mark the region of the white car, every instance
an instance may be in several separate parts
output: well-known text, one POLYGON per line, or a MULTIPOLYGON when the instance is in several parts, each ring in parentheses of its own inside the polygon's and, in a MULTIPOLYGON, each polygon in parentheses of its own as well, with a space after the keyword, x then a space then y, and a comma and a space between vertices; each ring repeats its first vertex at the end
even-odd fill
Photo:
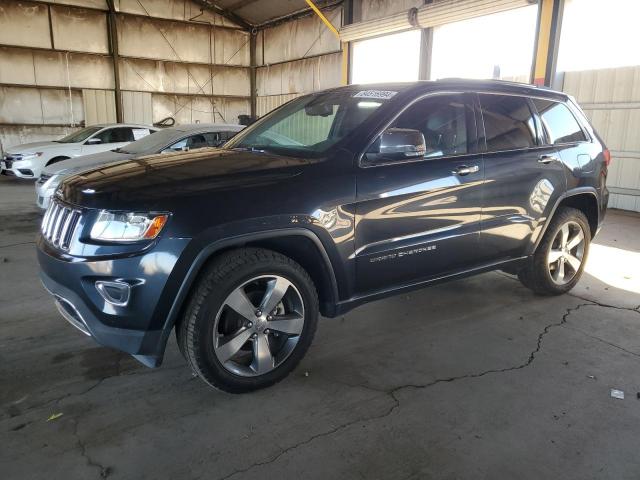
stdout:
POLYGON ((25 144, 8 148, 4 158, 0 165, 0 171, 4 175, 26 178, 37 179, 45 167, 54 163, 74 157, 82 156, 107 151, 122 147, 151 133, 158 131, 158 128, 145 125, 127 124, 91 125, 58 140, 25 144))
POLYGON ((245 127, 232 124, 193 124, 167 128, 121 148, 95 154, 62 161, 46 167, 42 172, 35 186, 37 206, 42 209, 46 209, 56 189, 63 180, 69 177, 101 166, 155 154, 184 151, 212 147, 219 147, 245 127))

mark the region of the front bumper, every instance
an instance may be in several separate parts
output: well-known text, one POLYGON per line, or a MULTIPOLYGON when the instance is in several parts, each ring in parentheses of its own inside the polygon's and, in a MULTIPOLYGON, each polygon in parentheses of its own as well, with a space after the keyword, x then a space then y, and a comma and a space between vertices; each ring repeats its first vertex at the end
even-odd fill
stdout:
POLYGON ((0 168, 2 175, 20 177, 18 178, 33 179, 38 177, 40 171, 37 171, 35 166, 31 160, 13 160, 9 165, 6 161, 2 161, 0 168))
POLYGON ((167 336, 163 328, 167 314, 157 307, 166 287, 168 279, 179 255, 187 241, 183 239, 166 239, 159 242, 154 249, 140 255, 90 261, 60 256, 41 237, 38 241, 38 259, 40 266, 40 275, 43 285, 54 298, 62 316, 77 328, 93 338, 99 344, 129 353, 149 367, 156 367, 161 363, 167 336), (96 282, 127 282, 132 286, 129 300, 125 306, 107 302, 96 287, 96 282))

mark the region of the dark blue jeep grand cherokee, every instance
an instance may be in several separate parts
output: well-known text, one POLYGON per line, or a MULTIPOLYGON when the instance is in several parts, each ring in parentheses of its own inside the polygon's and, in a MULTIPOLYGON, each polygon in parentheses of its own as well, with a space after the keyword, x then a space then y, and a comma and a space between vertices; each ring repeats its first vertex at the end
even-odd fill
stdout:
POLYGON ((151 156, 98 169, 65 180, 44 218, 37 246, 42 280, 66 320, 103 345, 127 351, 148 366, 159 366, 171 331, 175 330, 180 350, 196 373, 211 385, 230 392, 242 392, 271 385, 286 376, 302 358, 313 339, 319 313, 330 318, 368 301, 434 283, 497 269, 517 274, 525 285, 540 294, 563 294, 574 286, 582 274, 591 241, 603 220, 608 197, 606 178, 610 154, 575 102, 564 94, 521 84, 449 80, 433 82, 343 87, 300 97, 272 112, 220 148, 151 156))

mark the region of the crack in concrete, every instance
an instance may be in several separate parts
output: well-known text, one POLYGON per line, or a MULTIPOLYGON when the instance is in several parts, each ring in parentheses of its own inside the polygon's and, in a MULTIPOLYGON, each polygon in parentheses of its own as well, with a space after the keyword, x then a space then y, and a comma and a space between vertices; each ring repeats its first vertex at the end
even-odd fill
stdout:
POLYGON ((574 312, 585 306, 591 305, 591 303, 584 303, 567 309, 560 321, 548 324, 537 337, 536 347, 529 355, 525 362, 514 366, 497 369, 491 369, 476 373, 437 379, 424 384, 406 384, 395 387, 389 390, 378 389, 364 385, 356 385, 360 387, 365 388, 388 395, 393 401, 393 405, 383 413, 366 418, 355 419, 324 432, 315 435, 284 449, 269 459, 254 463, 244 468, 235 470, 217 480, 226 480, 256 468, 274 463, 284 455, 308 444, 319 438, 327 437, 361 422, 366 423, 388 417, 399 407, 401 402, 397 395, 401 391, 410 389, 415 390, 423 390, 441 383, 449 383, 464 379, 479 378, 490 374, 501 373, 523 369, 531 365, 541 350, 544 337, 548 334, 551 329, 566 324, 568 317, 574 312))
POLYGON ((74 420, 74 429, 73 434, 76 439, 77 444, 81 455, 85 460, 88 466, 99 469, 100 478, 106 479, 113 471, 112 467, 103 465, 93 459, 87 452, 87 446, 82 440, 78 434, 78 428, 79 422, 76 420, 74 420))
POLYGON ((4 245, 0 245, 0 249, 24 245, 29 245, 37 243, 34 241, 30 241, 28 242, 22 242, 11 244, 4 245))
POLYGON ((568 292, 567 295, 584 301, 589 302, 595 306, 599 306, 605 308, 610 308, 620 310, 624 310, 640 314, 640 305, 634 308, 632 307, 626 307, 604 303, 591 299, 580 296, 574 293, 568 292))

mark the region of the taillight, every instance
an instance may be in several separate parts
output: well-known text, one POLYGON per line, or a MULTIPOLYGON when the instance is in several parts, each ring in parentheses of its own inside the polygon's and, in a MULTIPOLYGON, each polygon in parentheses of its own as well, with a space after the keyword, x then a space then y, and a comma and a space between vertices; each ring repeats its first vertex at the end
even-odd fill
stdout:
POLYGON ((603 152, 603 156, 607 167, 610 165, 611 161, 611 154, 609 150, 610 149, 604 149, 603 152))

